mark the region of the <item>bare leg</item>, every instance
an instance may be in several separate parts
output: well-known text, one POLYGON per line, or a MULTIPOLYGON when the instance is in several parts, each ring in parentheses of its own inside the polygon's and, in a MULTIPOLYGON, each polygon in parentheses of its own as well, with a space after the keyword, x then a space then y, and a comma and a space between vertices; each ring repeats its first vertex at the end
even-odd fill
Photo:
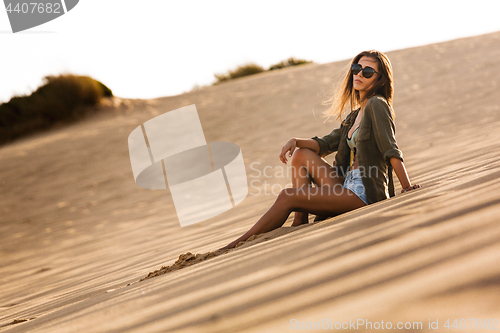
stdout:
POLYGON ((292 211, 307 213, 308 212, 318 215, 339 214, 359 208, 366 205, 362 200, 349 190, 338 185, 335 186, 288 188, 281 191, 276 201, 271 207, 257 222, 254 226, 243 235, 223 248, 222 249, 232 248, 240 242, 249 238, 250 236, 267 232, 278 228, 282 226, 292 211))
MULTIPOLYGON (((311 182, 318 186, 326 186, 324 185, 335 186, 338 184, 343 184, 343 179, 339 176, 335 174, 335 169, 331 166, 323 159, 318 155, 309 149, 299 148, 293 152, 291 161, 292 169, 292 186, 296 188, 304 187, 311 187, 311 182)), ((308 223, 308 212, 302 212, 296 211, 292 225, 295 226, 308 223)))

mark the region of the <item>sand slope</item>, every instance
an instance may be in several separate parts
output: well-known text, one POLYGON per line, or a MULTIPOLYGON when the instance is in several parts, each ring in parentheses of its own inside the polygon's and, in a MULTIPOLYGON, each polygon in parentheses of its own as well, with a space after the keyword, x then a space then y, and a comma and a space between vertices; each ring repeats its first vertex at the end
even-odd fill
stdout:
POLYGON ((183 252, 204 253, 218 249, 243 233, 269 208, 280 189, 290 183, 277 156, 282 146, 290 137, 309 137, 328 133, 338 122, 323 123, 321 102, 349 61, 306 66, 265 73, 177 96, 146 100, 119 99, 102 106, 102 114, 80 123, 33 136, 0 148, 0 256, 0 331, 5 332, 277 332, 296 331, 291 324, 319 321, 324 325, 360 319, 376 322, 422 322, 424 331, 437 320, 441 332, 447 319, 500 319, 500 226, 497 221, 500 210, 500 105, 499 83, 500 32, 388 53, 395 71, 395 103, 397 136, 411 180, 425 187, 329 220, 291 229, 291 216, 283 228, 262 236, 234 250, 190 266, 140 282, 148 273, 174 263, 183 252), (180 228, 169 192, 143 190, 134 184, 128 155, 127 138, 132 129, 158 114, 196 103, 207 141, 232 141, 241 147, 251 186, 249 195, 237 208, 193 226, 180 228), (259 175, 267 165, 272 178, 259 175))

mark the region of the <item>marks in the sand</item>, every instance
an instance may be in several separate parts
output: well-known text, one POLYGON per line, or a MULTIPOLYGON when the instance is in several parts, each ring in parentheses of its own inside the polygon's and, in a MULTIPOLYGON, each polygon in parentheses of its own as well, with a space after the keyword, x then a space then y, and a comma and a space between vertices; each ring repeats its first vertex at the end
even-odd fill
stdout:
POLYGON ((5 327, 21 323, 36 319, 36 317, 31 317, 33 318, 25 319, 24 318, 14 319, 13 321, 6 324, 0 326, 0 328, 3 327, 5 327))
POLYGON ((155 272, 151 272, 145 277, 138 282, 148 279, 168 273, 174 271, 190 266, 195 264, 215 257, 221 254, 228 252, 230 250, 216 250, 218 251, 213 251, 202 254, 200 253, 194 254, 190 252, 184 253, 186 254, 181 254, 177 260, 173 265, 169 266, 163 266, 158 270, 153 271, 155 272))
MULTIPOLYGON (((190 252, 185 253, 180 255, 176 262, 170 266, 163 266, 158 270, 151 272, 145 277, 138 281, 139 282, 184 268, 208 260, 225 253, 231 251, 229 248, 224 250, 219 250, 203 253, 205 254, 200 253, 194 254, 190 252)), ((240 242, 234 247, 236 248, 249 243, 261 237, 266 234, 262 234, 258 235, 254 235, 250 237, 245 241, 240 242)), ((264 237, 263 239, 264 241, 270 239, 270 237, 264 237)))
POLYGON ((8 304, 1 306, 0 307, 5 308, 12 307, 17 305, 20 303, 12 303, 8 304))
POLYGON ((41 268, 34 273, 35 274, 37 274, 45 272, 50 270, 53 268, 47 267, 43 267, 41 268))

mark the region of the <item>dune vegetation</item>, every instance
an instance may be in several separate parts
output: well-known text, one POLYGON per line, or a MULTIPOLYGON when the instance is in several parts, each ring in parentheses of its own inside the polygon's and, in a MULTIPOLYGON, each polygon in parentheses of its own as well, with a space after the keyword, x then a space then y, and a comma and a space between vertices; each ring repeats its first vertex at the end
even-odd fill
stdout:
MULTIPOLYGON (((228 71, 228 73, 224 74, 214 74, 216 80, 213 84, 219 84, 219 83, 227 81, 241 77, 255 74, 267 71, 263 68, 263 67, 257 64, 253 63, 248 63, 243 65, 238 66, 236 69, 228 71)), ((295 66, 311 63, 313 62, 311 61, 300 59, 296 59, 292 57, 272 65, 267 69, 269 71, 295 66)))
POLYGON ((11 141, 19 137, 52 127, 55 123, 70 122, 80 118, 93 106, 97 105, 102 98, 113 96, 112 91, 102 83, 88 76, 80 76, 69 74, 54 76, 45 76, 43 84, 28 96, 14 96, 7 102, 0 105, 0 144, 11 141))

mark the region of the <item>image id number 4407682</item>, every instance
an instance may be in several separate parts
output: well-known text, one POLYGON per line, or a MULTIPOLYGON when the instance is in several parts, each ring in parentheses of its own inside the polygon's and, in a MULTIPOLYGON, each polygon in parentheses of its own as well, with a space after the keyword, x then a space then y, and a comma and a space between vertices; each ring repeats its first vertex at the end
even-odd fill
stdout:
POLYGON ((484 320, 478 319, 458 319, 452 320, 448 319, 443 326, 448 329, 491 329, 498 330, 499 328, 498 323, 498 319, 482 319, 484 320))
POLYGON ((14 12, 17 13, 37 13, 41 14, 45 13, 50 14, 61 14, 62 12, 61 4, 57 2, 53 3, 41 3, 31 2, 29 3, 18 3, 13 6, 12 7, 12 3, 8 3, 6 7, 7 12, 10 13, 14 12))

